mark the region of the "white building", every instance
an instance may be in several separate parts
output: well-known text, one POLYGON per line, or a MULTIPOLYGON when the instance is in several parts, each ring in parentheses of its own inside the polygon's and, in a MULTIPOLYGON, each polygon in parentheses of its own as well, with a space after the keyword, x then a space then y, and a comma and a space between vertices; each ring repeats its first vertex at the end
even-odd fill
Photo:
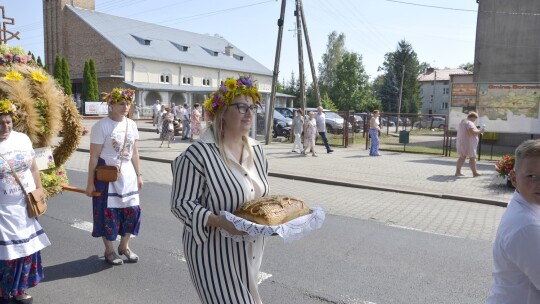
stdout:
POLYGON ((422 74, 418 76, 418 80, 420 83, 420 92, 422 105, 421 106, 421 114, 431 114, 448 115, 449 113, 450 99, 451 90, 450 75, 461 75, 472 74, 472 72, 462 69, 437 69, 429 68, 422 74))

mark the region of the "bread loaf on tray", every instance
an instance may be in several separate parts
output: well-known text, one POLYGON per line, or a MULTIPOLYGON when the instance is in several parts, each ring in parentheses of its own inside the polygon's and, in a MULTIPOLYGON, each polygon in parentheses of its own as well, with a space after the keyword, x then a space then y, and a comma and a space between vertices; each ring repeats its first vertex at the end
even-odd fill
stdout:
POLYGON ((265 196, 252 201, 247 202, 233 213, 237 216, 258 224, 270 226, 280 225, 301 216, 309 214, 309 209, 306 205, 303 200, 292 196, 279 195, 265 196))

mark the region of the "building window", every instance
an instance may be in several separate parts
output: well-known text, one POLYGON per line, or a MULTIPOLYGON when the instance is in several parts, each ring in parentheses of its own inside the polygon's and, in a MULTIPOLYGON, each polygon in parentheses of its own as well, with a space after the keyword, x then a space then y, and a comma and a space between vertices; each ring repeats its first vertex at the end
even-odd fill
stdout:
POLYGON ((443 93, 444 95, 448 95, 449 93, 449 88, 443 88, 443 93))
POLYGON ((171 79, 170 75, 162 74, 160 76, 160 83, 169 83, 169 84, 171 83, 171 79))
POLYGON ((202 80, 202 85, 205 86, 210 86, 210 79, 204 78, 202 80))
POLYGON ((182 79, 182 84, 185 85, 191 85, 191 77, 184 76, 182 79))
POLYGON ((443 102, 441 106, 442 109, 448 109, 448 102, 443 102))
POLYGON ((444 81, 444 85, 449 85, 449 81, 444 81))

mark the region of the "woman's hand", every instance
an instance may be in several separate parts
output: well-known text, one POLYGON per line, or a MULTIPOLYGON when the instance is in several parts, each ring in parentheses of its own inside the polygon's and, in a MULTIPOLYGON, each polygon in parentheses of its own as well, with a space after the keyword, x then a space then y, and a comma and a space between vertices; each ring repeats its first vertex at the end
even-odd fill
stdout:
POLYGON ((87 187, 85 191, 85 194, 89 197, 93 197, 93 193, 95 192, 95 186, 93 184, 89 184, 88 186, 87 184, 87 187))
POLYGON ((233 223, 228 221, 225 217, 226 216, 220 216, 213 214, 211 214, 208 219, 207 226, 215 227, 223 229, 229 233, 231 235, 237 235, 242 236, 248 234, 245 232, 237 230, 233 223))
POLYGON ((143 189, 144 183, 142 177, 143 176, 139 174, 137 178, 138 189, 139 191, 143 189))

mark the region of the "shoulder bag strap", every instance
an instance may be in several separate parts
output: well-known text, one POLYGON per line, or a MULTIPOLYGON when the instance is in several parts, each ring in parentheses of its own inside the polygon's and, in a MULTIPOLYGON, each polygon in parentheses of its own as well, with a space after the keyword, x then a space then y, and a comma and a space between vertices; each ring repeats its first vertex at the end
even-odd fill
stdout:
POLYGON ((128 131, 129 121, 127 117, 126 118, 126 129, 124 139, 123 146, 120 155, 120 159, 121 163, 120 164, 119 170, 120 172, 123 163, 122 156, 123 158, 123 153, 125 149, 126 141, 127 141, 128 131))
POLYGON ((17 182, 21 188, 23 192, 27 195, 27 193, 25 189, 16 172, 13 167, 4 156, 0 154, 0 157, 6 161, 6 162, 10 168, 17 182))

